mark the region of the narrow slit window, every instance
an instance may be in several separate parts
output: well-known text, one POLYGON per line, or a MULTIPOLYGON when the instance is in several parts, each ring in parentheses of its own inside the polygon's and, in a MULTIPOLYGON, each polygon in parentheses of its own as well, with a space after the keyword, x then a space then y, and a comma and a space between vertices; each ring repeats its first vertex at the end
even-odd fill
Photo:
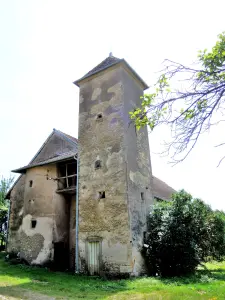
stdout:
POLYGON ((103 120, 103 114, 102 113, 98 113, 96 116, 96 121, 98 122, 102 122, 103 120))
POLYGON ((33 230, 36 226, 37 222, 37 220, 31 220, 31 227, 33 230))
POLYGON ((32 187, 33 185, 33 180, 30 180, 29 183, 29 187, 32 187))
POLYGON ((146 242, 147 234, 147 232, 145 230, 143 233, 143 238, 144 244, 146 242))
POLYGON ((101 161, 99 160, 98 159, 95 163, 95 169, 100 169, 101 167, 101 161))
POLYGON ((101 120, 103 117, 101 113, 97 114, 97 120, 101 120))
POLYGON ((101 191, 100 193, 99 191, 99 199, 104 199, 105 197, 105 191, 101 191))
POLYGON ((144 193, 145 192, 141 192, 141 200, 145 200, 144 193))

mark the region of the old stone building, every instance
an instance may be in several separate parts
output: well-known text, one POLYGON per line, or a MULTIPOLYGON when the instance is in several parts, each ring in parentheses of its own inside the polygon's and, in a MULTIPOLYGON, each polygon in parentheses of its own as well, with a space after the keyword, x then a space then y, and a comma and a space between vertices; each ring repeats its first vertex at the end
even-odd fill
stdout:
POLYGON ((77 272, 87 272, 91 274, 111 273, 116 274, 129 274, 138 275, 144 272, 143 260, 140 251, 146 229, 146 217, 154 198, 168 200, 174 190, 152 175, 148 137, 146 128, 137 131, 135 127, 130 121, 128 113, 140 104, 140 97, 147 85, 124 59, 120 59, 110 56, 80 79, 74 82, 80 89, 79 126, 79 145, 76 139, 58 130, 54 130, 28 165, 13 171, 22 174, 7 195, 11 202, 7 251, 19 253, 20 257, 32 264, 44 264, 48 262, 53 262, 62 269, 75 268, 77 272))

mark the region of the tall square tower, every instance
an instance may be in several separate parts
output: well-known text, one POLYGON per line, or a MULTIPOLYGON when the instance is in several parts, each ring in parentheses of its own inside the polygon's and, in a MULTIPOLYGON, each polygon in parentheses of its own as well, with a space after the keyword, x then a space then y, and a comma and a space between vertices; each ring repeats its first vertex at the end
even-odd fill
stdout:
POLYGON ((136 130, 134 124, 130 121, 129 112, 141 104, 140 96, 143 95, 143 90, 147 88, 146 84, 124 59, 119 59, 111 55, 80 79, 74 82, 80 89, 79 124, 79 239, 79 247, 80 269, 91 274, 111 273, 116 275, 125 273, 137 275, 144 271, 142 257, 140 251, 143 244, 143 238, 146 227, 146 216, 150 206, 153 202, 152 193, 152 176, 147 129, 136 130))

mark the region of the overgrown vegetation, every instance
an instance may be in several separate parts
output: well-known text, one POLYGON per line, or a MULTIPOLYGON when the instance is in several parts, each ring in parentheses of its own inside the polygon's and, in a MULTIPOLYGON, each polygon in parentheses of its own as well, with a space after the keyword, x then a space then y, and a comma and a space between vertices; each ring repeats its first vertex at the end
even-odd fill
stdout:
POLYGON ((207 264, 207 269, 198 270, 193 276, 167 279, 150 277, 148 278, 140 278, 125 280, 110 281, 99 278, 89 277, 56 272, 52 272, 46 269, 21 265, 10 265, 4 261, 2 252, 0 260, 0 296, 5 300, 28 299, 45 300, 62 299, 66 300, 73 299, 80 299, 93 300, 97 299, 118 300, 162 300, 200 300, 220 300, 224 299, 225 283, 225 263, 219 263, 207 264))
MULTIPOLYGON (((130 113, 133 120, 138 128, 148 125, 152 131, 154 128, 164 124, 171 127, 172 135, 172 141, 166 143, 165 154, 170 154, 174 163, 184 160, 194 147, 198 141, 201 134, 209 130, 213 126, 225 121, 223 113, 225 106, 225 32, 218 36, 218 40, 214 46, 210 51, 204 50, 199 52, 197 61, 193 66, 188 66, 169 60, 164 60, 164 68, 160 74, 158 81, 151 89, 151 93, 144 95, 141 107, 136 109, 130 113)), ((225 141, 223 140, 216 146, 225 146, 225 141)), ((225 158, 223 155, 219 163, 225 158)))
POLYGON ((199 265, 210 260, 222 261, 225 256, 225 229, 224 212, 214 211, 200 199, 193 199, 191 195, 182 190, 174 194, 172 202, 167 202, 159 203, 153 206, 148 218, 147 227, 147 233, 143 252, 148 270, 150 275, 171 276, 181 276, 193 273, 199 265))
POLYGON ((5 198, 7 192, 13 182, 13 178, 9 178, 7 179, 2 177, 0 181, 0 251, 4 249, 5 247, 6 242, 7 226, 7 219, 9 206, 9 202, 5 198))

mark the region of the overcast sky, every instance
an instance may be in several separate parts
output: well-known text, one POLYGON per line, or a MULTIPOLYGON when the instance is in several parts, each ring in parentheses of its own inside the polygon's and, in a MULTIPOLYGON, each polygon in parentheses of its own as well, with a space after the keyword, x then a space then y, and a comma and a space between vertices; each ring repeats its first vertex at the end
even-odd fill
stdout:
MULTIPOLYGON (((8 177, 11 170, 27 164, 31 159, 51 132, 55 128, 77 137, 78 103, 79 88, 71 83, 82 76, 108 56, 112 50, 114 56, 125 59, 149 85, 154 84, 156 72, 160 70, 162 61, 167 58, 187 64, 195 61, 198 50, 212 47, 216 40, 218 34, 225 30, 224 12, 225 4, 223 0, 205 1, 207 0, 172 1, 165 0, 145 1, 115 1, 37 0, 0 0, 0 93, 1 109, 0 128, 1 132, 0 173, 8 177)), ((217 169, 217 164, 222 155, 225 154, 225 149, 215 149, 213 145, 224 140, 224 128, 220 126, 203 136, 191 155, 182 163, 173 168, 168 163, 169 157, 162 158, 158 153, 163 149, 160 145, 167 136, 166 131, 160 129, 149 136, 150 142, 153 173, 176 189, 184 189, 211 204, 214 208, 225 209, 224 182, 225 162, 217 169)))

